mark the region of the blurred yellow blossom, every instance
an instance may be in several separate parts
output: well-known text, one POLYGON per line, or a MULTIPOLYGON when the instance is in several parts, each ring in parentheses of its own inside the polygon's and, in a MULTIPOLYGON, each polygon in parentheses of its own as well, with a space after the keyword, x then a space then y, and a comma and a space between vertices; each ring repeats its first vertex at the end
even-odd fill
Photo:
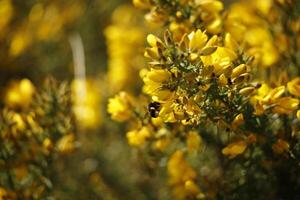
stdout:
POLYGON ((56 147, 58 151, 59 152, 63 154, 67 154, 73 152, 75 149, 75 137, 73 133, 69 133, 71 134, 68 134, 59 139, 59 140, 56 145, 56 147))
POLYGON ((195 131, 191 131, 189 132, 188 132, 186 141, 188 150, 190 153, 194 152, 198 150, 200 146, 202 141, 201 140, 200 134, 195 131))
POLYGON ((109 86, 108 84, 108 89, 112 92, 117 92, 126 88, 130 88, 136 82, 134 76, 138 77, 138 72, 140 67, 143 63, 142 55, 135 51, 141 51, 142 53, 144 39, 145 35, 145 31, 138 24, 140 23, 137 17, 139 13, 136 9, 128 5, 124 5, 117 8, 114 12, 112 16, 113 24, 109 26, 105 29, 105 36, 107 40, 108 52, 109 56, 108 69, 108 75, 107 75, 109 86), (119 16, 122 16, 121 20, 119 16))
POLYGON ((5 104, 10 107, 27 107, 31 102, 32 97, 34 93, 35 89, 33 85, 29 79, 21 79, 23 80, 13 82, 8 86, 7 91, 5 95, 5 104))
POLYGON ((233 129, 235 129, 239 126, 244 123, 244 117, 242 113, 241 113, 237 115, 234 119, 231 125, 232 125, 233 129))
POLYGON ((138 130, 134 130, 127 132, 126 136, 129 144, 136 147, 140 147, 144 145, 147 139, 151 136, 151 132, 148 127, 145 127, 145 126, 138 130))
POLYGON ((287 83, 287 88, 290 93, 298 97, 300 97, 300 77, 298 77, 292 80, 287 83))
POLYGON ((243 153, 244 153, 245 149, 246 151, 247 145, 245 141, 237 141, 239 142, 235 142, 230 144, 224 148, 222 150, 222 154, 229 157, 230 159, 234 158, 239 155, 243 153))
POLYGON ((132 115, 132 111, 131 108, 133 105, 133 100, 131 96, 125 92, 121 92, 113 98, 110 98, 108 103, 107 110, 109 114, 111 114, 112 119, 113 119, 117 121, 125 121, 129 119, 132 115))
POLYGON ((100 108, 101 103, 101 94, 98 88, 99 88, 100 83, 98 81, 87 79, 89 80, 85 80, 75 79, 71 84, 74 102, 73 110, 77 120, 79 124, 79 126, 87 128, 94 128, 100 125, 101 123, 101 111, 100 113, 101 107, 100 108))
POLYGON ((192 168, 184 158, 184 154, 182 150, 178 150, 172 154, 168 162, 168 172, 170 177, 169 179, 169 183, 173 188, 173 192, 176 198, 177 199, 181 200, 185 199, 189 197, 195 197, 200 193, 200 189, 196 183, 197 175, 193 168, 192 168))

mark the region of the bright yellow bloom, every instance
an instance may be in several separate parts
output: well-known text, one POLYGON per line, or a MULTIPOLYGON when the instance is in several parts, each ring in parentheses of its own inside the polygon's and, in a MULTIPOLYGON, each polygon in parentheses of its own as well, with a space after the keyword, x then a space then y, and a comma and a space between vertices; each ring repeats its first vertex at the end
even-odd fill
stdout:
MULTIPOLYGON (((266 108, 271 107, 273 113, 284 114, 288 114, 292 112, 297 109, 299 104, 299 100, 295 98, 289 97, 282 97, 286 89, 286 87, 285 86, 281 86, 271 89, 265 84, 264 84, 258 89, 258 93, 257 95, 253 97, 253 99, 252 103, 254 103, 256 111, 257 116, 258 115, 262 114, 265 110, 266 108)), ((291 84, 287 86, 289 87, 288 88, 292 89, 291 84)))
POLYGON ((25 128, 26 130, 26 125, 22 117, 19 113, 11 112, 12 116, 11 115, 12 119, 11 119, 14 124, 14 126, 12 128, 12 132, 16 138, 19 134, 24 133, 25 128))
POLYGON ((213 72, 217 75, 219 75, 223 73, 227 68, 228 67, 232 65, 232 61, 236 59, 237 57, 236 53, 230 49, 228 48, 222 47, 218 47, 215 52, 207 56, 201 56, 201 60, 202 60, 205 66, 213 66, 213 72))
POLYGON ((27 107, 31 102, 31 100, 35 90, 35 88, 29 79, 22 79, 21 81, 15 82, 11 82, 13 83, 9 86, 5 95, 5 104, 10 107, 27 107))
POLYGON ((71 85, 72 93, 74 101, 73 110, 77 121, 79 126, 86 128, 94 128, 100 125, 101 121, 101 116, 99 110, 101 109, 100 107, 101 99, 101 94, 99 90, 98 82, 91 80, 84 80, 76 79, 72 81, 71 85))
POLYGON ((289 82, 288 81, 287 87, 288 91, 292 94, 298 97, 300 97, 300 77, 298 77, 294 79, 289 82))
POLYGON ((300 110, 298 110, 296 114, 297 118, 300 119, 300 110))
POLYGON ((107 27, 104 32, 107 42, 107 46, 109 58, 108 63, 108 88, 109 92, 115 93, 128 88, 131 88, 132 85, 136 84, 136 80, 138 76, 138 72, 140 68, 144 63, 143 55, 138 51, 140 50, 141 52, 144 46, 144 41, 146 36, 145 31, 146 27, 140 27, 138 18, 139 14, 135 8, 127 5, 118 7, 113 13, 112 20, 113 20, 113 24, 107 27))
POLYGON ((145 126, 138 130, 129 131, 126 135, 128 142, 131 146, 139 147, 143 146, 148 138, 150 138, 151 134, 151 132, 148 127, 145 126))
POLYGON ((71 134, 68 134, 59 139, 59 140, 56 145, 56 147, 58 151, 59 152, 63 154, 67 154, 73 152, 75 149, 75 138, 74 134, 70 133, 71 134))
POLYGON ((186 141, 188 150, 190 153, 193 152, 197 151, 198 150, 200 146, 202 141, 201 142, 201 137, 199 135, 196 131, 192 131, 188 132, 186 141))
POLYGON ((288 114, 292 112, 298 108, 299 103, 299 99, 288 97, 283 97, 276 100, 275 104, 277 105, 271 110, 275 113, 282 114, 288 114))
POLYGON ((239 126, 244 123, 244 117, 242 113, 241 113, 237 115, 234 119, 231 125, 232 125, 233 129, 235 129, 239 126))
POLYGON ((169 79, 170 75, 171 74, 167 71, 162 69, 152 69, 144 76, 143 80, 145 84, 143 88, 143 92, 150 95, 154 101, 163 102, 168 100, 172 97, 173 93, 169 90, 165 89, 162 88, 162 84, 169 79))
POLYGON ((184 154, 182 151, 178 150, 174 153, 173 153, 168 162, 168 172, 170 176, 169 183, 173 188, 173 192, 176 198, 177 199, 181 200, 186 199, 189 195, 196 196, 199 192, 200 194, 200 190, 196 183, 195 183, 197 176, 196 172, 193 169, 187 162, 184 158, 184 154))
POLYGON ((224 7, 222 2, 217 0, 201 0, 203 1, 199 1, 199 6, 200 4, 201 8, 207 11, 214 12, 218 12, 222 10, 223 10, 224 7))
POLYGON ((225 22, 225 30, 231 34, 239 43, 246 47, 245 52, 247 54, 255 57, 255 63, 256 63, 264 67, 269 67, 276 63, 279 59, 279 54, 278 50, 274 44, 274 39, 267 25, 264 20, 260 15, 256 14, 260 12, 265 14, 269 12, 271 5, 270 0, 262 1, 258 1, 250 1, 240 2, 232 5, 229 10, 227 18, 225 22))
POLYGON ((150 7, 151 6, 148 1, 149 0, 133 0, 133 2, 134 6, 135 6, 142 9, 146 9, 150 7))
POLYGON ((191 51, 200 50, 204 47, 208 39, 207 35, 204 33, 199 29, 195 32, 191 32, 188 36, 189 40, 189 48, 191 51))
POLYGON ((231 49, 235 52, 238 50, 238 45, 237 43, 230 33, 226 33, 225 35, 224 44, 225 42, 225 47, 231 49))
POLYGON ((224 148, 222 150, 222 154, 227 156, 231 159, 236 157, 237 156, 241 154, 246 150, 247 146, 246 142, 244 141, 237 141, 239 142, 235 142, 230 144, 224 148))
POLYGON ((121 121, 120 122, 128 120, 131 116, 132 115, 132 111, 131 110, 133 105, 133 101, 131 96, 125 92, 121 92, 113 98, 110 98, 108 103, 107 110, 110 115, 111 113, 111 118, 117 121, 121 121))

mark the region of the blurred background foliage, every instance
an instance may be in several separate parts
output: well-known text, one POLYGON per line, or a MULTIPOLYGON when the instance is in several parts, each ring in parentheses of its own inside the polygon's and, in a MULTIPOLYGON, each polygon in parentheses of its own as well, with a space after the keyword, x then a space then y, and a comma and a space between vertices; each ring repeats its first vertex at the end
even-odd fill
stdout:
MULTIPOLYGON (((124 136, 106 115, 105 100, 113 91, 118 91, 126 86, 127 77, 116 80, 119 86, 109 87, 113 84, 107 83, 104 74, 112 64, 108 64, 108 57, 128 56, 126 52, 121 52, 127 49, 119 46, 118 42, 135 43, 130 34, 136 32, 138 40, 138 47, 143 45, 144 32, 130 27, 131 33, 126 33, 128 24, 142 24, 142 14, 131 6, 130 1, 120 0, 107 1, 99 0, 0 0, 0 75, 1 113, 7 108, 11 112, 16 112, 26 116, 30 111, 29 104, 37 101, 32 99, 46 78, 52 76, 60 82, 65 80, 70 83, 73 96, 75 114, 78 120, 76 135, 76 144, 71 147, 78 150, 72 150, 71 155, 61 155, 54 159, 54 163, 48 166, 51 175, 49 179, 51 187, 47 187, 48 192, 44 193, 45 188, 40 187, 40 194, 32 194, 28 191, 22 190, 22 186, 17 186, 19 192, 24 191, 21 196, 17 197, 10 191, 14 188, 8 188, 4 172, 5 160, 0 172, 0 199, 39 199, 44 198, 53 199, 156 199, 155 192, 160 187, 159 182, 154 184, 155 180, 151 180, 145 163, 137 158, 138 152, 132 152, 127 143, 124 136), (79 38, 83 46, 85 59, 86 79, 74 77, 74 58, 71 41, 74 35, 79 38), (109 52, 106 47, 106 37, 109 41, 113 34, 117 34, 119 39, 109 52), (83 98, 75 92, 84 87, 87 95, 83 98), (116 55, 112 55, 115 50, 120 52, 116 55), (119 10, 114 11, 119 6, 119 10)), ((20 182, 12 171, 12 182, 20 182)), ((26 177, 30 171, 24 169, 22 178, 26 177)), ((118 73, 121 77, 123 72, 116 69, 111 73, 118 73)), ((45 88, 51 87, 52 83, 46 82, 45 88)), ((49 117, 58 117, 55 113, 49 117)), ((24 162, 23 158, 15 162, 24 162)), ((26 140, 24 145, 30 145, 26 140)), ((15 169, 10 165, 10 171, 15 169)), ((1 140, 6 141, 4 135, 1 140)), ((46 156, 43 151, 41 155, 46 156)), ((1 119, 2 124, 5 118, 1 119)), ((63 148, 67 148, 64 143, 63 148)), ((121 60, 116 62, 125 62, 121 60)))

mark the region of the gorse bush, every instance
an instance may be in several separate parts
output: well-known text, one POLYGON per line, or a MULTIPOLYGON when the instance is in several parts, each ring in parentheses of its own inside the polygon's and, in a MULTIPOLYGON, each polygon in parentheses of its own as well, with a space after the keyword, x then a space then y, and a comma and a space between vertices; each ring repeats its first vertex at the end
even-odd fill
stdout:
POLYGON ((299 128, 299 112, 300 81, 299 77, 300 53, 300 3, 296 1, 269 0, 265 1, 239 1, 225 7, 221 1, 213 0, 133 0, 134 5, 146 11, 145 20, 152 26, 156 23, 155 34, 149 33, 145 38, 147 45, 144 51, 148 67, 141 67, 139 74, 143 82, 139 95, 135 97, 129 92, 122 91, 108 101, 108 111, 114 120, 127 123, 128 130, 126 136, 129 144, 134 148, 152 155, 155 169, 160 165, 163 159, 168 159, 163 165, 168 171, 168 183, 177 199, 300 199, 299 158, 300 143, 299 128))

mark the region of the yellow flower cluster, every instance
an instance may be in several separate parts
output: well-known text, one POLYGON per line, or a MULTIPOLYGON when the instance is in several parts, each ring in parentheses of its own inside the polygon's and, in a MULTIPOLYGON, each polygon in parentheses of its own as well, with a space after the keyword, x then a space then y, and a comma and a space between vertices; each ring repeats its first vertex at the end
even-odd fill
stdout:
POLYGON ((228 11, 228 15, 225 21, 225 30, 231 33, 234 38, 240 43, 246 47, 246 52, 247 54, 255 56, 255 60, 256 64, 260 67, 267 67, 271 66, 277 62, 279 58, 279 53, 277 48, 274 43, 274 39, 267 23, 264 18, 258 16, 260 15, 267 15, 271 12, 272 0, 268 0, 264 1, 255 0, 253 1, 246 1, 237 3, 232 5, 228 11))
POLYGON ((65 84, 57 86, 55 82, 51 81, 46 82, 44 90, 35 90, 31 82, 28 79, 24 79, 19 82, 13 83, 13 85, 8 87, 5 103, 9 105, 1 111, 0 120, 0 177, 9 177, 5 179, 1 179, 0 195, 0 199, 39 199, 43 197, 45 192, 52 186, 51 179, 47 171, 51 168, 45 169, 45 165, 49 168, 51 162, 63 154, 68 154, 74 151, 76 147, 75 136, 73 132, 73 126, 71 110, 71 97, 65 84))
POLYGON ((110 113, 113 120, 120 121, 120 122, 128 120, 132 115, 132 111, 131 108, 132 108, 134 104, 134 100, 133 99, 128 93, 124 92, 121 92, 113 98, 109 99, 108 108, 108 113, 110 113))
POLYGON ((107 40, 109 58, 108 69, 108 89, 113 93, 117 92, 121 90, 128 89, 135 84, 135 77, 138 77, 138 71, 144 62, 141 55, 139 55, 136 51, 143 51, 143 39, 145 36, 145 31, 142 27, 138 26, 139 22, 141 24, 138 19, 139 12, 132 7, 124 5, 115 10, 112 17, 113 25, 108 26, 105 31, 106 40, 107 40), (121 21, 119 16, 123 16, 122 17, 121 21))
POLYGON ((220 13, 223 9, 223 5, 221 1, 215 0, 207 0, 203 1, 193 0, 167 1, 161 1, 139 0, 133 0, 134 5, 140 8, 149 10, 149 13, 145 17, 148 21, 161 24, 168 23, 171 31, 175 33, 175 38, 178 39, 185 33, 190 31, 195 27, 205 29, 211 34, 217 34, 221 32, 222 26, 222 22, 220 13))
POLYGON ((245 141, 241 141, 233 143, 232 143, 227 146, 228 147, 223 148, 222 153, 225 155, 230 157, 228 158, 233 158, 240 154, 241 154, 246 150, 247 144, 246 145, 245 141))
POLYGON ((188 163, 185 159, 184 157, 184 153, 182 151, 178 150, 172 154, 168 162, 168 172, 170 177, 169 179, 169 183, 173 188, 173 192, 177 199, 182 200, 190 198, 194 198, 198 196, 201 196, 201 191, 196 182, 197 176, 195 171, 188 163))
POLYGON ((235 41, 227 34, 223 45, 217 40, 221 40, 216 35, 209 38, 205 33, 198 29, 182 37, 180 42, 176 43, 168 31, 165 33, 164 42, 155 36, 150 34, 147 38, 150 47, 146 49, 145 56, 151 59, 150 63, 150 70, 144 72, 143 80, 145 84, 143 90, 146 94, 150 95, 153 101, 161 104, 159 115, 165 122, 176 122, 181 121, 182 124, 196 124, 200 122, 201 118, 209 116, 211 111, 217 107, 219 111, 223 111, 218 116, 224 117, 230 108, 234 106, 236 96, 245 96, 246 97, 255 91, 255 85, 250 82, 251 78, 249 60, 241 60, 237 54, 235 41))
POLYGON ((73 99, 73 110, 79 127, 88 128, 94 128, 100 125, 101 123, 101 112, 99 112, 101 103, 101 91, 96 87, 94 86, 98 85, 98 82, 94 80, 90 79, 86 80, 75 79, 71 84, 72 93, 73 99))
POLYGON ((46 6, 43 3, 37 2, 30 8, 23 19, 18 22, 17 26, 12 23, 10 24, 8 23, 14 19, 14 10, 15 10, 13 2, 9 0, 5 0, 0 2, 0 10, 4 12, 0 14, 2 21, 0 21, 0 27, 1 33, 6 32, 10 32, 11 36, 9 39, 9 49, 8 51, 10 56, 15 57, 19 56, 27 49, 32 45, 38 42, 42 41, 46 41, 56 39, 60 37, 64 31, 64 26, 71 23, 81 15, 84 7, 79 2, 75 3, 70 3, 66 5, 56 2, 47 2, 50 4, 46 6))
POLYGON ((23 108, 28 106, 30 103, 32 99, 35 89, 33 85, 30 80, 26 79, 21 79, 23 80, 12 82, 7 88, 7 89, 5 96, 4 95, 5 103, 8 107, 15 108, 19 107, 23 108))
MULTIPOLYGON (((267 112, 267 110, 271 110, 272 113, 283 114, 287 114, 291 113, 297 109, 299 104, 299 99, 288 96, 286 96, 282 97, 286 90, 286 86, 280 86, 272 89, 270 88, 265 84, 264 83, 260 89, 258 89, 258 94, 253 97, 255 102, 255 106, 256 110, 255 111, 257 115, 260 115, 267 112)), ((295 94, 296 90, 295 89, 296 84, 295 80, 294 80, 288 83, 288 91, 291 91, 291 94, 295 94)))

